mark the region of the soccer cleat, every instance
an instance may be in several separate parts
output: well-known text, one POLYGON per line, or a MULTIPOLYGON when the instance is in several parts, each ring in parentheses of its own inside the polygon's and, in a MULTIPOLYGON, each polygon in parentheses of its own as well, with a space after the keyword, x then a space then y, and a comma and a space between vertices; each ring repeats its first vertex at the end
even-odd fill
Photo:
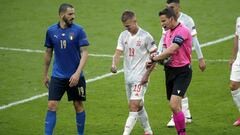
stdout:
POLYGON ((185 123, 192 123, 192 117, 185 117, 185 123))
POLYGON ((235 126, 240 126, 240 118, 239 118, 232 124, 235 126))
POLYGON ((144 135, 153 135, 155 134, 144 133, 144 135))
POLYGON ((144 135, 154 135, 152 131, 152 130, 148 131, 145 131, 144 135))
MULTIPOLYGON (((175 124, 173 118, 171 118, 167 125, 167 127, 175 127, 175 124)), ((192 117, 185 117, 185 123, 192 123, 192 117)))
POLYGON ((175 127, 175 124, 173 118, 171 118, 167 125, 167 127, 175 127))

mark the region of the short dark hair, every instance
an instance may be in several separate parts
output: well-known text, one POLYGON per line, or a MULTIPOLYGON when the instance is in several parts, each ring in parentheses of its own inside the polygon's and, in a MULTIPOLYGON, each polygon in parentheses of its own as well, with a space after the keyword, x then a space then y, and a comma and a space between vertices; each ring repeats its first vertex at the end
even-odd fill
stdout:
POLYGON ((167 4, 174 3, 175 3, 179 4, 180 2, 180 0, 167 0, 167 4))
POLYGON ((176 21, 177 19, 177 17, 175 13, 172 8, 167 8, 169 7, 166 8, 159 12, 159 16, 164 15, 166 15, 167 18, 171 18, 172 16, 176 21))
POLYGON ((122 22, 126 22, 127 20, 132 19, 135 17, 135 13, 133 11, 127 10, 123 12, 122 15, 121 20, 122 22))
POLYGON ((60 5, 59 10, 59 14, 63 12, 66 12, 67 8, 75 8, 71 5, 72 4, 64 3, 60 5))

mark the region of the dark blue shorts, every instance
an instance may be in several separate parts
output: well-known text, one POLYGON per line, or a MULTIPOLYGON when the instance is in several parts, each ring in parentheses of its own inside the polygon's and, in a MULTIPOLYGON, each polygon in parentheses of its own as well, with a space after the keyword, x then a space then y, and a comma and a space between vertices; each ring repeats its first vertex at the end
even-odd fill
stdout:
POLYGON ((64 79, 53 77, 52 76, 50 82, 49 87, 49 91, 48 100, 55 100, 60 101, 65 92, 66 91, 67 91, 68 101, 85 101, 86 99, 86 84, 85 79, 84 77, 80 77, 78 85, 73 87, 69 87, 69 79, 64 79))
POLYGON ((167 99, 170 100, 172 95, 174 95, 182 97, 184 96, 191 81, 192 77, 192 70, 190 65, 185 65, 187 66, 179 67, 169 67, 165 66, 164 71, 165 69, 166 91, 167 95, 167 99))

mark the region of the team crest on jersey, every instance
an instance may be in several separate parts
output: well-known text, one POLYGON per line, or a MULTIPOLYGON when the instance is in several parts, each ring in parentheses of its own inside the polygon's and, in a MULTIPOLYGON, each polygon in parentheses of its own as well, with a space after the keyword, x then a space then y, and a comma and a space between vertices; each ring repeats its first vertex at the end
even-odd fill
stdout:
POLYGON ((72 40, 74 39, 74 33, 70 33, 69 35, 69 39, 72 40))
POLYGON ((136 46, 141 46, 141 40, 140 39, 136 42, 136 46))

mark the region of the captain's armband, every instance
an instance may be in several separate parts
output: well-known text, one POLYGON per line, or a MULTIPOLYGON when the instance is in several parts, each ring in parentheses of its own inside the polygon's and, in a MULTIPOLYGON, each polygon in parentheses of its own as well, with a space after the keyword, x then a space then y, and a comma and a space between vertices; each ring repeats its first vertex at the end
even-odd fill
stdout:
POLYGON ((177 35, 177 36, 174 37, 172 42, 175 43, 180 46, 183 44, 184 40, 182 36, 177 35))

